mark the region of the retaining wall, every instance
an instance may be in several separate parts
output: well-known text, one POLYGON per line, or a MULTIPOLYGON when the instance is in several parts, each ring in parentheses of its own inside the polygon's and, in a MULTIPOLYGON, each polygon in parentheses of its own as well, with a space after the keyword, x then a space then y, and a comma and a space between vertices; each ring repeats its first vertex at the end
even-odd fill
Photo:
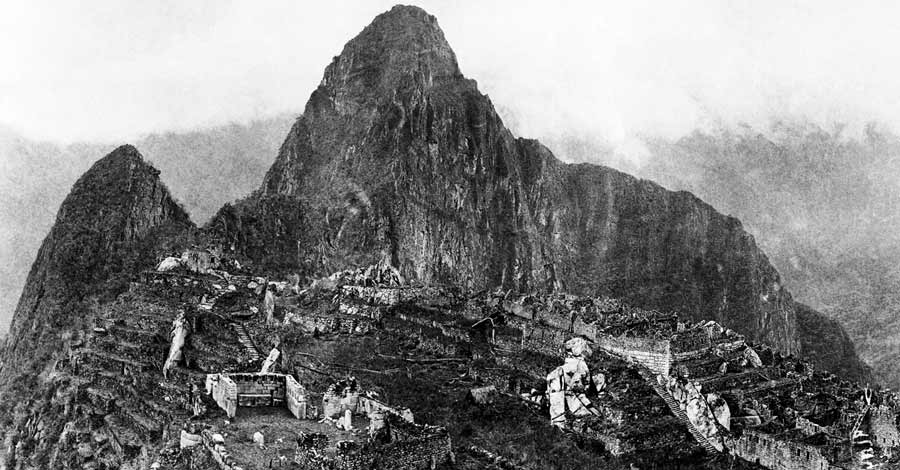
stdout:
POLYGON ((887 406, 882 405, 871 411, 871 416, 869 428, 869 433, 874 445, 883 449, 891 449, 900 445, 900 434, 896 425, 894 412, 887 406))
POLYGON ((595 341, 594 346, 609 353, 644 366, 656 374, 668 376, 672 362, 671 346, 669 340, 660 340, 649 338, 599 336, 595 341))
POLYGON ((305 420, 308 416, 308 396, 305 388, 296 381, 293 377, 289 375, 285 377, 285 399, 287 407, 296 418, 305 420))
POLYGON ((306 390, 290 376, 283 374, 234 373, 236 374, 207 374, 207 387, 216 402, 227 414, 229 418, 234 418, 237 407, 279 406, 285 404, 296 418, 305 418, 308 400, 306 390))
POLYGON ((793 470, 798 469, 823 470, 838 469, 830 464, 828 460, 817 447, 790 441, 779 440, 775 436, 750 430, 745 430, 742 436, 729 442, 729 449, 731 453, 749 462, 753 462, 773 470, 793 470))
POLYGON ((211 393, 214 400, 220 408, 226 411, 227 416, 232 419, 235 415, 238 401, 237 394, 237 386, 234 381, 230 380, 227 376, 220 374, 209 374, 207 377, 207 385, 208 389, 211 393))

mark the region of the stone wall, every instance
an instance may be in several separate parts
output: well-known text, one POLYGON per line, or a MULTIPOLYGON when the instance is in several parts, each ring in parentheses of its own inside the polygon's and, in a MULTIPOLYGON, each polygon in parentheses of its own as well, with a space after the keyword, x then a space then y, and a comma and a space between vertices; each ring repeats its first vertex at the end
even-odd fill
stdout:
POLYGON ((350 297, 359 299, 367 303, 375 305, 393 306, 399 304, 401 299, 400 289, 394 288, 367 287, 352 285, 345 285, 341 287, 341 294, 350 297))
POLYGON ((243 407, 274 406, 285 403, 285 375, 279 374, 256 374, 248 373, 246 374, 229 374, 227 377, 234 381, 237 386, 237 394, 238 406, 243 407))
POLYGON ((232 419, 235 415, 238 402, 237 393, 237 386, 234 381, 222 374, 209 374, 206 381, 207 385, 207 391, 211 393, 212 397, 219 407, 226 411, 227 416, 232 419))
POLYGON ((211 432, 207 430, 201 433, 201 437, 203 445, 209 452, 216 464, 220 470, 242 470, 244 469, 236 464, 222 442, 216 442, 216 440, 211 432))
POLYGON ((388 444, 379 448, 375 451, 374 468, 383 469, 398 469, 402 470, 429 469, 437 467, 451 459, 452 451, 451 439, 447 431, 443 429, 440 433, 388 444))
POLYGON ((358 316, 343 316, 321 315, 302 313, 297 313, 291 318, 290 323, 299 327, 305 332, 311 333, 316 332, 328 334, 364 335, 375 329, 375 321, 369 318, 358 316))
POLYGON ((780 440, 771 435, 750 430, 745 430, 742 436, 729 442, 729 448, 731 453, 747 461, 759 464, 772 470, 793 470, 797 469, 824 470, 835 469, 817 447, 790 441, 780 440))
POLYGON ((381 287, 350 285, 342 285, 339 292, 344 296, 358 299, 371 305, 394 306, 403 303, 426 303, 432 305, 449 305, 455 302, 458 294, 450 289, 439 286, 418 286, 381 287))
POLYGON ((308 394, 304 387, 297 382, 293 377, 289 375, 285 377, 285 399, 287 407, 296 418, 305 420, 308 416, 308 394))
POLYGON ((824 432, 828 432, 828 429, 824 427, 812 422, 807 419, 798 416, 796 420, 796 428, 804 434, 808 436, 824 432))
POLYGON ((605 336, 601 335, 596 340, 593 346, 613 355, 620 357, 628 361, 637 363, 649 369, 656 374, 668 376, 672 362, 672 357, 669 341, 649 338, 619 337, 605 336))
POLYGON ((339 445, 336 453, 332 457, 315 447, 299 446, 294 461, 303 469, 317 470, 324 468, 343 470, 416 470, 433 469, 453 459, 451 440, 449 434, 445 428, 412 424, 394 415, 387 418, 390 442, 382 445, 374 445, 370 443, 363 445, 347 443, 343 446, 339 445))
POLYGON ((276 406, 285 404, 296 418, 306 418, 308 398, 305 388, 288 375, 280 374, 233 373, 235 374, 207 374, 207 391, 211 393, 216 402, 227 414, 229 418, 234 418, 238 406, 243 407, 276 406))
POLYGON ((364 414, 371 418, 374 413, 381 413, 393 415, 401 418, 406 421, 412 423, 414 419, 411 411, 407 409, 401 411, 375 399, 361 394, 358 399, 358 406, 357 413, 364 414))
POLYGON ((869 434, 875 446, 884 449, 892 449, 900 445, 900 434, 896 425, 895 416, 893 410, 889 407, 882 405, 871 411, 871 417, 869 427, 869 434))
POLYGON ((563 354, 563 346, 566 340, 571 338, 571 333, 550 327, 535 326, 524 332, 521 348, 528 350, 544 354, 555 357, 561 357, 563 354))

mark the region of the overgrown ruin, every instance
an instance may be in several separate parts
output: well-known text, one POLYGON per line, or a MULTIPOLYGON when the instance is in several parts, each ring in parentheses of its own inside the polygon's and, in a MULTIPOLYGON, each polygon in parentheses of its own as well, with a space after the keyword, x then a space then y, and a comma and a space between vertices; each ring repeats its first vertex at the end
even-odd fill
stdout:
MULTIPOLYGON (((251 331, 282 339, 288 333, 310 336, 358 337, 396 328, 397 321, 419 325, 402 329, 417 338, 419 352, 464 363, 490 356, 499 365, 509 365, 532 353, 561 360, 563 365, 547 370, 535 369, 526 361, 516 364, 512 373, 477 372, 481 386, 468 392, 476 404, 489 404, 488 393, 517 399, 521 406, 543 408, 549 424, 600 443, 612 455, 624 456, 635 451, 635 442, 620 432, 640 422, 640 415, 625 411, 617 375, 602 365, 621 361, 653 392, 706 453, 730 455, 772 469, 805 468, 853 468, 861 462, 874 466, 891 464, 898 440, 896 399, 889 391, 874 391, 813 370, 810 364, 746 342, 742 336, 714 322, 682 323, 677 315, 632 308, 613 299, 579 297, 559 294, 517 297, 502 293, 470 295, 451 287, 405 285, 386 265, 338 273, 302 289, 283 282, 221 272, 210 274, 215 279, 184 273, 180 285, 203 286, 206 307, 196 306, 197 315, 227 318, 249 337, 236 340, 242 350, 257 350, 251 363, 262 360, 263 340, 251 331), (869 451, 852 442, 853 432, 871 437, 869 451), (250 300, 237 310, 230 306, 245 290, 250 300), (265 295, 272 296, 273 310, 264 312, 265 295), (419 309, 420 315, 409 315, 409 309, 419 309)), ((314 394, 289 373, 223 372, 205 375, 207 393, 235 424, 256 408, 286 407, 293 421, 286 421, 298 438, 292 461, 306 469, 330 465, 344 468, 430 468, 454 458, 449 435, 440 428, 413 424, 410 411, 392 408, 362 390, 355 378, 341 379, 314 394), (332 427, 331 436, 320 433, 322 422, 332 427), (415 461, 413 455, 428 455, 415 461)), ((173 286, 172 273, 145 275, 148 283, 173 286)), ((272 366, 284 368, 286 361, 278 359, 272 366)), ((221 468, 240 468, 235 462, 221 468)))
POLYGON ((61 468, 92 470, 309 468, 313 469, 650 468, 729 469, 898 467, 897 397, 889 391, 844 381, 791 355, 799 354, 853 377, 868 378, 846 336, 811 341, 798 326, 815 322, 818 314, 795 303, 777 272, 740 223, 685 192, 673 192, 606 167, 562 163, 541 143, 512 135, 489 99, 462 72, 435 18, 416 7, 398 6, 376 18, 333 59, 257 191, 220 209, 205 227, 196 227, 137 149, 125 144, 99 161, 72 187, 30 273, 0 361, 2 460, 6 470, 61 468), (817 357, 808 353, 834 345, 837 352, 817 357))

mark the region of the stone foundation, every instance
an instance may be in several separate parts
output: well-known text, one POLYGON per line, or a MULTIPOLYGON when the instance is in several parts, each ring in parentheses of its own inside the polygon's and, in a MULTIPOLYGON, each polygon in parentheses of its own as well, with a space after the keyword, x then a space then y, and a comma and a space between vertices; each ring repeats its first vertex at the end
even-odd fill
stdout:
POLYGON ((728 444, 731 453, 747 461, 759 464, 773 470, 794 470, 798 469, 821 470, 829 470, 838 468, 831 465, 825 455, 816 447, 791 441, 781 440, 774 436, 764 433, 746 430, 740 438, 730 440, 728 444))
POLYGON ((307 418, 308 400, 306 390, 290 376, 283 374, 268 374, 237 373, 233 374, 207 374, 207 392, 212 394, 213 398, 220 407, 225 410, 229 418, 234 418, 238 407, 280 406, 285 404, 295 417, 302 419, 307 418))

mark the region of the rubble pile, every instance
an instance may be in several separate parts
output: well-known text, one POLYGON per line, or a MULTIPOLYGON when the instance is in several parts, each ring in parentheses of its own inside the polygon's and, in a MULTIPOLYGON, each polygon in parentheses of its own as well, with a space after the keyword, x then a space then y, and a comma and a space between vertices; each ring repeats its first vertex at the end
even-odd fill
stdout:
POLYGON ((367 267, 337 272, 325 278, 315 282, 313 286, 318 286, 334 288, 346 285, 364 287, 399 287, 406 284, 404 279, 398 269, 387 263, 379 263, 367 267))
POLYGON ((549 404, 550 420, 552 425, 562 428, 566 427, 567 417, 571 415, 576 417, 596 414, 596 411, 588 398, 588 394, 596 394, 597 387, 585 360, 591 355, 591 350, 585 339, 577 337, 569 340, 565 343, 566 355, 564 364, 551 371, 547 376, 547 400, 549 404))
POLYGON ((711 394, 707 396, 701 393, 702 385, 697 382, 691 382, 674 377, 664 377, 660 375, 656 378, 676 401, 681 410, 685 412, 691 424, 709 441, 720 451, 724 449, 719 432, 720 426, 726 429, 730 426, 730 414, 726 403, 717 399, 718 397, 711 394), (715 402, 719 405, 714 412, 711 402, 715 402))

